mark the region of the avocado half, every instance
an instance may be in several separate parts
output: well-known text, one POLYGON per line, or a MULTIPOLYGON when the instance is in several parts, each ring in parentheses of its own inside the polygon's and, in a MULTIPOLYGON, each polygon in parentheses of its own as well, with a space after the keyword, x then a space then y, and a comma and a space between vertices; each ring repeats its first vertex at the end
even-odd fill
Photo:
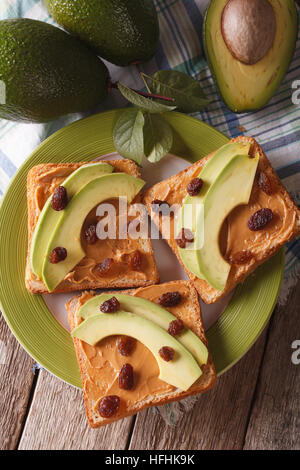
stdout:
POLYGON ((212 0, 206 11, 203 29, 203 42, 208 64, 222 99, 228 108, 234 112, 238 113, 257 110, 263 107, 272 97, 286 74, 295 49, 298 27, 298 18, 294 0, 233 0, 212 0))

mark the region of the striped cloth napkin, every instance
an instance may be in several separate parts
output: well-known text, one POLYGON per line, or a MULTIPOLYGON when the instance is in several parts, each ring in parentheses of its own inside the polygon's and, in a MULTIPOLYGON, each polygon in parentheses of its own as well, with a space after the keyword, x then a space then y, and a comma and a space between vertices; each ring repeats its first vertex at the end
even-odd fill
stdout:
MULTIPOLYGON (((300 33, 298 37, 296 51, 288 72, 276 94, 264 109, 256 112, 237 115, 227 109, 220 99, 202 51, 202 23, 204 10, 209 2, 208 0, 155 0, 160 22, 161 38, 159 48, 154 58, 141 68, 145 73, 150 74, 162 69, 172 69, 184 72, 198 80, 211 101, 206 111, 192 115, 213 126, 230 137, 234 137, 244 133, 255 138, 263 148, 284 184, 297 202, 300 203, 300 105, 292 104, 292 85, 300 76, 300 33)), ((14 173, 40 142, 62 127, 84 116, 80 114, 62 118, 47 124, 21 124, 0 120, 0 198, 2 197, 14 173)), ((49 15, 41 0, 0 0, 0 19, 12 17, 23 17, 36 19, 56 24, 49 15)), ((288 243, 284 280, 279 301, 283 305, 287 300, 290 289, 294 286, 300 273, 300 240, 288 243)), ((135 67, 121 68, 107 63, 113 81, 121 80, 129 86, 143 89, 143 84, 135 67)), ((195 399, 188 399, 178 404, 167 405, 159 410, 168 423, 176 424, 182 414, 193 406, 195 399)), ((125 101, 117 93, 113 93, 105 103, 97 109, 97 112, 127 105, 125 101)))

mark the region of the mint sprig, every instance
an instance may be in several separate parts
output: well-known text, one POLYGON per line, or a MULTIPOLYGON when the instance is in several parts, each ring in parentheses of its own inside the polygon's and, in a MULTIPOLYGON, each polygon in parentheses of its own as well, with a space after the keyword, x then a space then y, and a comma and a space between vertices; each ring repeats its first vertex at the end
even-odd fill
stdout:
POLYGON ((210 102, 206 98, 198 82, 184 73, 175 71, 158 71, 152 77, 143 73, 140 74, 149 93, 147 93, 132 89, 120 82, 111 86, 118 88, 121 93, 134 107, 125 110, 117 121, 113 133, 113 139, 116 150, 123 156, 133 160, 141 166, 144 154, 152 164, 160 161, 171 149, 173 142, 173 132, 169 123, 163 118, 162 114, 176 109, 188 113, 198 111, 204 108, 210 102))

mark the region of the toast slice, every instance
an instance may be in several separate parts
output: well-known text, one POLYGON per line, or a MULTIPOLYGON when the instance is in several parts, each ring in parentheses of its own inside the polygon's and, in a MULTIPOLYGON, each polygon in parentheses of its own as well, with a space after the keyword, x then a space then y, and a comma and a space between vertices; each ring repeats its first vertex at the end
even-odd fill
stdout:
MULTIPOLYGON (((142 343, 137 342, 131 355, 126 357, 122 356, 118 353, 116 345, 119 337, 113 336, 103 340, 95 347, 88 345, 77 338, 73 338, 77 357, 81 373, 86 411, 90 426, 96 428, 133 414, 148 407, 162 405, 174 401, 180 400, 188 396, 202 393, 208 390, 214 385, 216 378, 215 370, 210 354, 206 365, 202 366, 203 374, 188 390, 184 392, 158 379, 159 370, 155 358, 142 343), (102 418, 97 408, 99 401, 106 395, 119 395, 121 406, 116 416, 109 418, 102 418), (136 383, 133 390, 125 391, 118 387, 117 375, 123 364, 128 362, 134 367, 136 383)), ((182 297, 180 304, 174 307, 167 308, 171 313, 182 320, 186 326, 192 330, 207 346, 207 341, 204 333, 198 296, 197 292, 190 281, 173 281, 167 283, 131 290, 123 291, 119 293, 141 297, 154 302, 164 293, 174 291, 179 291, 182 297)), ((66 305, 71 332, 82 320, 76 315, 80 307, 96 293, 90 292, 85 292, 80 296, 76 296, 69 300, 66 305)))
POLYGON ((178 253, 176 239, 176 215, 171 214, 171 228, 169 237, 162 222, 167 215, 159 215, 151 210, 151 202, 156 199, 166 202, 170 205, 177 204, 181 205, 186 195, 186 188, 191 179, 197 176, 208 160, 212 157, 214 152, 175 175, 155 185, 145 192, 144 201, 151 217, 174 252, 205 303, 213 303, 219 300, 240 283, 261 264, 273 255, 287 242, 299 235, 300 231, 300 211, 280 181, 260 146, 253 138, 243 136, 231 140, 231 142, 251 143, 250 151, 252 156, 259 154, 259 164, 249 203, 238 207, 232 211, 223 225, 220 238, 220 247, 224 257, 231 263, 231 269, 224 291, 217 290, 211 286, 204 280, 198 278, 185 268, 178 253), (247 222, 252 214, 262 208, 271 208, 273 212, 273 220, 264 229, 257 231, 250 231, 247 226, 247 222), (263 185, 258 183, 261 174, 266 176, 269 188, 262 189, 263 185), (244 259, 242 263, 240 254, 247 252, 248 259, 244 259))
MULTIPOLYGON (((145 286, 159 282, 159 277, 155 261, 151 242, 149 238, 130 239, 129 235, 127 239, 105 240, 98 240, 94 246, 86 246, 86 256, 65 278, 52 293, 62 293, 88 289, 123 288, 145 286), (94 268, 106 258, 113 258, 115 262, 111 271, 104 276, 100 277, 94 268), (130 266, 130 258, 137 249, 142 255, 141 270, 133 270, 130 266)), ((42 164, 34 167, 29 171, 27 179, 28 223, 28 246, 25 279, 26 286, 29 291, 36 294, 44 294, 49 293, 43 282, 35 276, 31 269, 30 262, 30 251, 32 236, 40 213, 48 198, 59 185, 74 171, 87 162, 82 163, 42 164)), ((116 172, 123 172, 135 177, 140 177, 138 166, 132 161, 125 159, 117 159, 106 161, 114 167, 116 172)), ((96 208, 87 217, 83 230, 95 220, 99 220, 96 216, 96 208)), ((132 202, 138 202, 140 195, 132 202)))

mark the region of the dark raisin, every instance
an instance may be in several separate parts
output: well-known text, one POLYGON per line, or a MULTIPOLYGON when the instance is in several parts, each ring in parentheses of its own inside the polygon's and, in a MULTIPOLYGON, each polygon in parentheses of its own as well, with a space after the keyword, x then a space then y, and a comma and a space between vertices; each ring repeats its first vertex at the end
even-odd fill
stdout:
POLYGON ((98 239, 96 231, 96 227, 97 228, 95 224, 90 224, 92 225, 89 225, 84 234, 87 244, 92 245, 96 243, 98 239))
POLYGON ((56 211, 60 211, 64 209, 67 205, 68 202, 67 193, 66 189, 62 186, 58 186, 55 190, 52 196, 51 201, 51 207, 56 211))
POLYGON ((248 228, 252 231, 256 231, 260 230, 266 226, 272 219, 273 218, 273 214, 272 210, 267 208, 263 208, 255 212, 249 219, 247 224, 248 228))
POLYGON ((50 263, 55 264, 56 264, 64 260, 67 256, 67 251, 65 248, 61 247, 57 247, 50 253, 49 257, 50 263))
POLYGON ((254 256, 250 251, 246 250, 244 250, 236 253, 230 256, 229 260, 231 264, 240 265, 248 263, 254 256))
POLYGON ((167 362, 171 361, 174 357, 175 352, 173 348, 167 346, 163 346, 159 351, 159 354, 162 359, 167 362))
POLYGON ((114 263, 114 260, 111 258, 106 258, 102 263, 98 264, 97 269, 97 271, 100 276, 104 276, 109 273, 114 263))
POLYGON ((194 237, 192 233, 189 229, 182 228, 181 231, 176 238, 176 242, 179 247, 182 248, 186 248, 186 243, 190 243, 194 241, 194 237))
POLYGON ((118 412, 120 405, 120 399, 118 396, 114 395, 110 395, 103 397, 99 403, 98 407, 99 411, 101 417, 106 418, 108 418, 114 415, 118 412))
POLYGON ((259 188, 267 194, 269 195, 272 194, 272 184, 270 179, 265 172, 260 172, 258 176, 258 180, 257 181, 259 188))
POLYGON ((193 197, 194 196, 198 195, 203 185, 203 180, 200 178, 195 178, 191 180, 187 187, 187 191, 189 195, 193 197))
POLYGON ((158 302, 159 304, 165 307, 170 307, 178 305, 181 301, 182 299, 181 295, 178 291, 174 291, 172 292, 167 292, 163 294, 159 297, 158 302))
POLYGON ((119 353, 123 356, 129 356, 131 353, 133 349, 135 344, 135 340, 133 338, 125 336, 118 340, 117 345, 119 353))
POLYGON ((171 321, 168 328, 168 332, 170 335, 175 336, 179 334, 183 331, 184 327, 184 323, 179 319, 178 319, 171 321))
POLYGON ((156 213, 160 213, 163 215, 170 215, 170 204, 169 206, 168 202, 159 200, 160 199, 156 199, 152 201, 151 205, 152 211, 156 213))
POLYGON ((116 297, 113 297, 104 302, 100 305, 100 310, 104 313, 112 313, 117 311, 120 310, 120 304, 116 297))
POLYGON ((142 255, 140 251, 138 250, 136 250, 131 254, 130 259, 130 269, 134 271, 139 271, 141 270, 142 262, 142 255))
POLYGON ((122 389, 126 390, 130 390, 133 388, 134 384, 134 378, 133 367, 129 364, 128 363, 123 365, 120 371, 118 378, 119 387, 122 389))

